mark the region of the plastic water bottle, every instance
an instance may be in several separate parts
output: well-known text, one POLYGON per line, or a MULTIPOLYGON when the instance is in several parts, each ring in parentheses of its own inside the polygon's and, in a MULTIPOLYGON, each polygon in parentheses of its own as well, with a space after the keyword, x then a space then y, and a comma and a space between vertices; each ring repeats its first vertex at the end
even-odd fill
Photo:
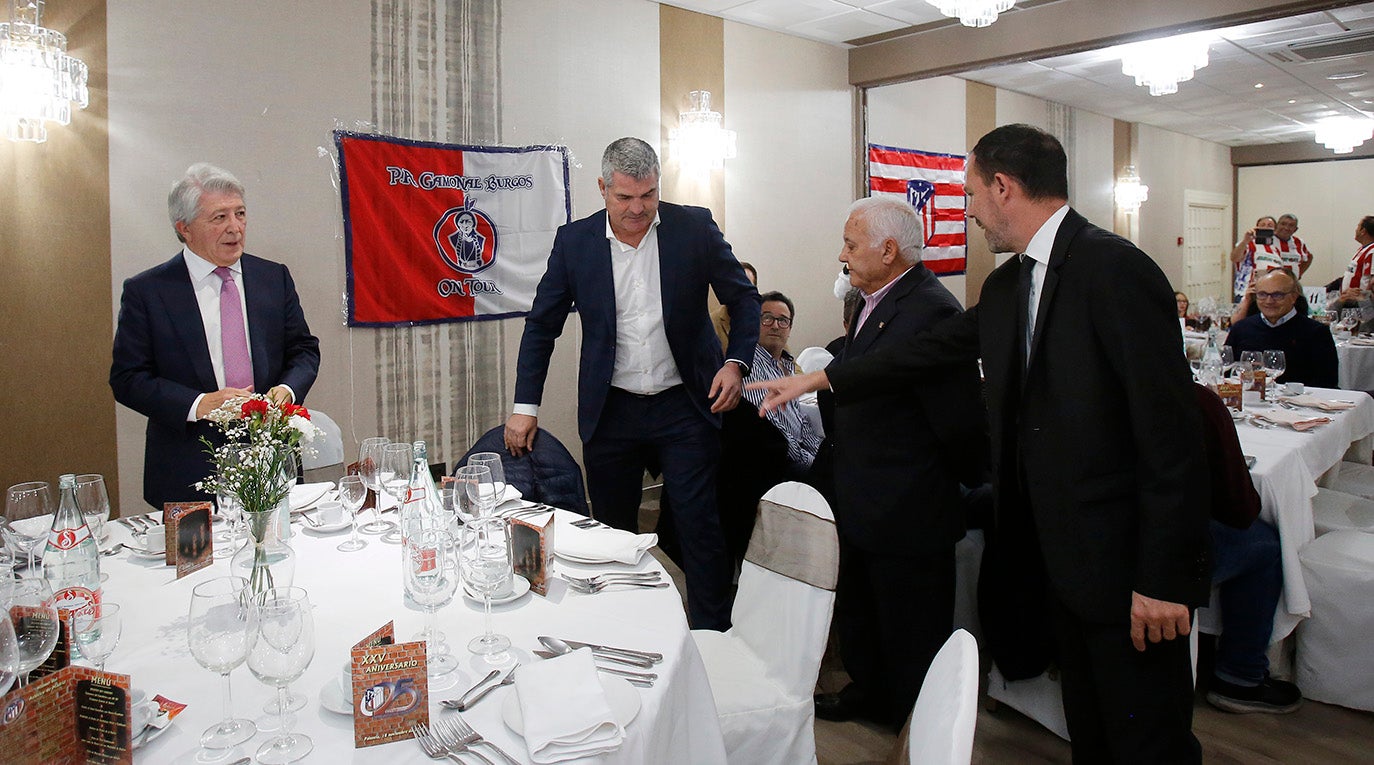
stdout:
POLYGON ((52 589, 56 607, 77 614, 97 614, 102 595, 100 583, 99 550, 76 500, 75 474, 65 474, 59 477, 60 502, 49 533, 43 557, 43 572, 52 589))

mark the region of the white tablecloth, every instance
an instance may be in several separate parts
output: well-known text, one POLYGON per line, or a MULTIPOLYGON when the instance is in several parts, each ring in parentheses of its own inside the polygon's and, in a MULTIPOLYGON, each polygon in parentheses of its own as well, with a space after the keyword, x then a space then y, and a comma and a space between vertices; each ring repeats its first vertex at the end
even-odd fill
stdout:
MULTIPOLYGON (((1279 530, 1284 579, 1284 590, 1275 621, 1273 641, 1287 636, 1310 611, 1310 603, 1298 556, 1299 549, 1315 537, 1312 502, 1317 490, 1317 479, 1327 470, 1339 462, 1353 443, 1369 437, 1374 431, 1374 401, 1366 394, 1354 391, 1308 388, 1309 393, 1320 398, 1357 401, 1356 409, 1327 413, 1311 410, 1314 416, 1330 416, 1334 421, 1306 432, 1298 432, 1285 427, 1263 430, 1247 423, 1237 423, 1237 431, 1244 453, 1257 459, 1250 473, 1262 501, 1261 517, 1279 530)), ((1208 631, 1208 614, 1200 619, 1204 631, 1208 631)), ((1247 411, 1258 411, 1261 407, 1247 407, 1247 411)))
POLYGON ((1337 375, 1341 389, 1367 391, 1374 390, 1374 346, 1348 343, 1337 344, 1339 370, 1337 375))
MULTIPOLYGON (((532 594, 506 605, 493 607, 493 629, 511 637, 515 654, 524 665, 537 660, 529 651, 539 648, 537 634, 662 652, 666 659, 653 670, 660 676, 653 688, 637 688, 643 708, 626 729, 627 741, 617 752, 578 762, 617 763, 722 763, 726 759, 713 698, 703 663, 689 632, 676 588, 613 590, 594 595, 571 593, 559 579, 546 599, 532 594)), ((351 646, 393 618, 398 641, 410 641, 423 625, 423 613, 403 604, 400 547, 363 534, 369 545, 360 552, 342 553, 334 548, 347 534, 315 535, 297 525, 290 543, 299 555, 294 584, 307 590, 314 606, 318 649, 308 671, 291 689, 309 697, 306 708, 296 713, 296 730, 311 736, 315 747, 307 762, 337 763, 429 762, 415 742, 407 741, 354 750, 351 718, 326 711, 319 703, 322 687, 334 682, 351 646)), ((193 762, 201 732, 222 718, 221 679, 198 665, 187 648, 187 612, 192 586, 213 577, 227 575, 227 558, 178 582, 171 567, 132 558, 125 552, 103 560, 105 600, 121 604, 124 628, 120 643, 106 665, 109 671, 131 674, 134 687, 189 704, 164 735, 136 752, 136 763, 193 762)), ((431 717, 455 714, 438 707, 439 698, 456 698, 490 669, 466 651, 467 642, 483 630, 481 605, 461 598, 439 611, 439 624, 461 662, 458 681, 453 689, 431 693, 431 717)), ((463 716, 475 729, 518 759, 529 760, 524 741, 501 722, 501 707, 514 688, 499 688, 463 716)), ((234 713, 263 724, 263 705, 275 693, 242 666, 232 673, 234 713)), ((555 571, 581 576, 605 570, 662 569, 647 553, 638 566, 582 566, 555 561, 555 571)), ((233 757, 251 755, 273 733, 260 732, 233 757)), ((130 533, 115 522, 112 541, 127 541, 130 533)))

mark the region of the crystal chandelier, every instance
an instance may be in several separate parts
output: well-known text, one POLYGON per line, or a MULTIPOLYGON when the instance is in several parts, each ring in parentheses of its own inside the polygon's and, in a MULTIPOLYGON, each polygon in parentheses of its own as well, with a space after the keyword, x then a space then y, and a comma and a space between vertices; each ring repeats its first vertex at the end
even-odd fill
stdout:
POLYGON ((1351 153, 1355 147, 1359 146, 1374 136, 1374 122, 1367 118, 1337 117, 1324 120, 1315 127, 1315 140, 1337 154, 1351 153))
POLYGON ((925 0, 929 4, 938 8, 941 13, 948 17, 957 17, 964 26, 979 28, 988 26, 997 20, 998 15, 1012 8, 1016 0, 925 0))
POLYGON ((1142 203, 1147 201, 1149 188, 1142 183, 1134 165, 1127 165, 1122 176, 1118 178, 1115 187, 1115 200, 1117 205, 1122 211, 1133 213, 1138 211, 1142 203))
POLYGON ((671 156, 685 167, 697 169, 722 169, 724 159, 736 157, 736 132, 722 128, 723 119, 721 113, 711 110, 709 90, 690 91, 690 110, 679 113, 679 127, 669 130, 669 151, 671 156))
POLYGON ((0 22, 0 119, 10 140, 42 143, 47 139, 46 121, 68 126, 71 118, 71 104, 84 108, 88 105, 88 67, 81 61, 66 54, 67 42, 65 35, 39 25, 45 0, 12 0, 11 20, 7 23, 0 22))
POLYGON ((1196 70, 1206 67, 1208 62, 1209 37, 1198 35, 1185 35, 1176 37, 1149 41, 1123 46, 1121 51, 1122 73, 1133 78, 1138 86, 1147 86, 1152 97, 1177 93, 1179 83, 1192 79, 1196 70))

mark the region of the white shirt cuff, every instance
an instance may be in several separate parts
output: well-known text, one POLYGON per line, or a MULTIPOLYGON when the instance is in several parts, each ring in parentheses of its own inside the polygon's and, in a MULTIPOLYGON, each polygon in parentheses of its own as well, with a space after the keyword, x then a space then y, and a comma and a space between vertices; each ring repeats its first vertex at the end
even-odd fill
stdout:
POLYGON ((194 399, 187 416, 187 422, 194 422, 198 419, 196 415, 199 405, 206 394, 200 394, 194 399))
POLYGON ((513 405, 513 414, 520 415, 525 415, 538 418, 539 405, 533 404, 520 404, 518 403, 513 405))

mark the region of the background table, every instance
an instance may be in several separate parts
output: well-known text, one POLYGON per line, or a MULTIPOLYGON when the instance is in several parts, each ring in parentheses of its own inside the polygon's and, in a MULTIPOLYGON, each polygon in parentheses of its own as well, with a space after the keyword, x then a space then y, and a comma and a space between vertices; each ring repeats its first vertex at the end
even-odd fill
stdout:
MULTIPOLYGON (((619 751, 586 761, 602 763, 720 763, 726 760, 713 698, 702 660, 689 633, 678 591, 674 588, 606 591, 593 596, 570 592, 559 579, 545 598, 533 594, 492 609, 494 629, 510 637, 515 655, 524 665, 533 662, 539 634, 662 652, 666 659, 653 670, 660 676, 653 688, 637 688, 643 705, 637 717, 626 728, 627 739, 619 751)), ((334 549, 346 534, 317 535, 296 524, 290 544, 299 555, 294 584, 307 590, 314 608, 317 650, 307 672, 290 689, 309 698, 306 707, 296 713, 295 730, 311 736, 315 748, 306 761, 359 763, 428 762, 417 743, 407 741, 354 750, 351 718, 321 708, 321 688, 335 682, 350 647, 393 618, 398 641, 410 641, 423 625, 423 613, 404 605, 400 547, 366 535, 367 548, 348 554, 334 549)), ((126 552, 102 559, 105 600, 121 604, 124 628, 120 643, 106 665, 109 671, 131 674, 134 687, 190 705, 161 737, 134 753, 136 762, 193 762, 201 733, 222 718, 220 677, 198 665, 189 652, 186 633, 190 593, 195 584, 228 573, 227 557, 180 581, 162 562, 135 559, 126 552)), ((439 624, 461 662, 454 689, 430 693, 432 718, 455 714, 437 706, 438 699, 456 697, 488 672, 489 667, 468 653, 466 643, 484 629, 481 604, 460 597, 439 612, 439 624)), ((500 709, 514 687, 500 688, 462 716, 478 731, 518 759, 529 760, 523 740, 503 725, 500 709)), ((271 718, 261 710, 275 691, 254 678, 244 665, 232 673, 234 714, 261 724, 271 718)), ((647 553, 638 566, 582 566, 556 561, 554 570, 579 575, 612 569, 654 570, 662 567, 647 553)), ((224 763, 253 752, 274 733, 261 732, 224 763)), ((130 540, 130 532, 115 522, 111 542, 130 540)))
POLYGON ((1338 360, 1338 378, 1340 387, 1347 390, 1374 391, 1374 345, 1356 344, 1348 342, 1337 344, 1338 360))

